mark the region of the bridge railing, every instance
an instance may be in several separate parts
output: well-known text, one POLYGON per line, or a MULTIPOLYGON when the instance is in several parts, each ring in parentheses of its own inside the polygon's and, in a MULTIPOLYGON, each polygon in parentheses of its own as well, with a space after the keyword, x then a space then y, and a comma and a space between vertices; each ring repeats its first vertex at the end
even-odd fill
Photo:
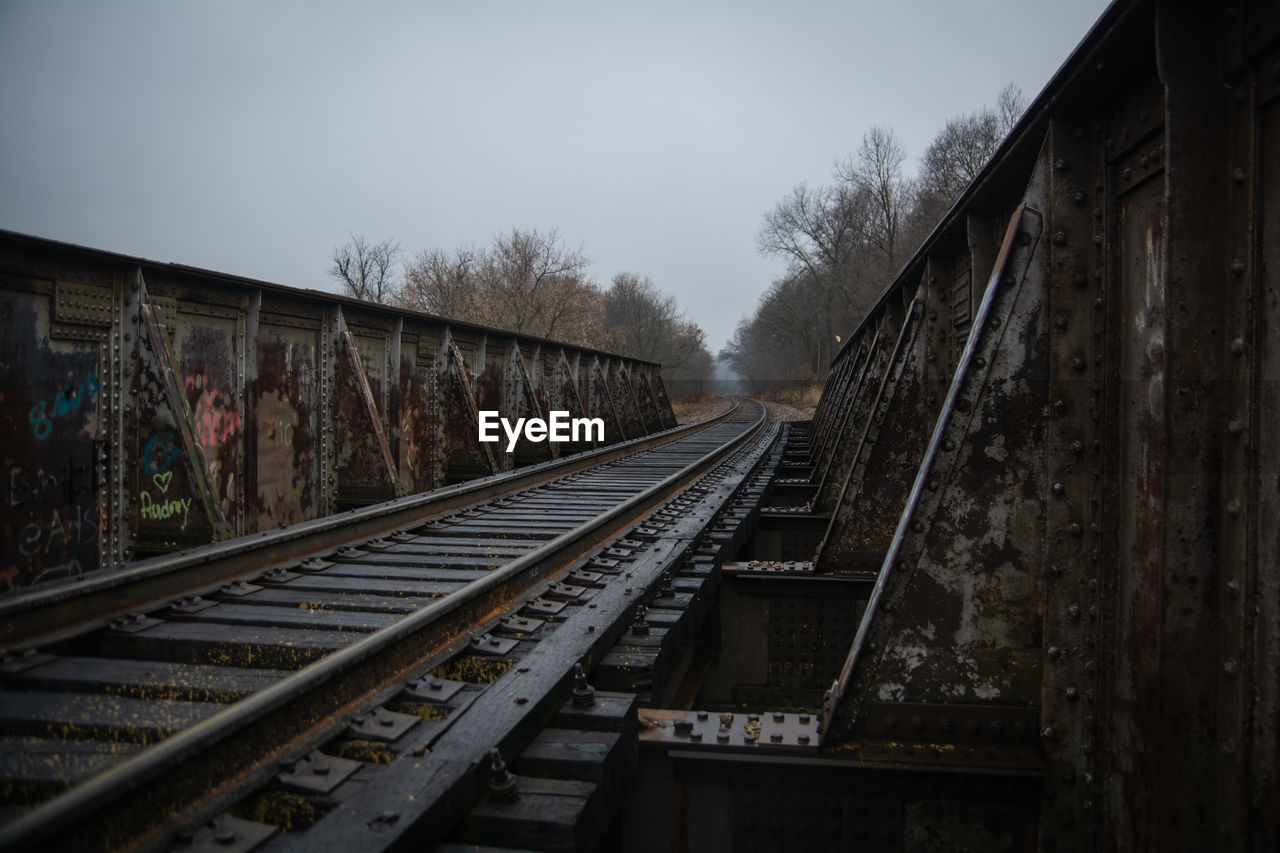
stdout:
POLYGON ((676 425, 658 365, 605 352, 334 296, 0 232, 0 386, 6 415, 0 422, 4 480, 0 589, 23 587, 232 536, 249 534, 650 433, 676 425), (562 443, 521 440, 480 443, 478 418, 485 409, 510 420, 567 412, 567 419, 601 419, 605 434, 562 443))
POLYGON ((1280 671, 1279 445, 1274 427, 1280 408, 1277 174, 1280 161, 1280 16, 1266 3, 1217 8, 1170 3, 1116 2, 1033 106, 1006 144, 906 266, 835 360, 810 431, 812 507, 831 519, 815 560, 818 573, 874 572, 878 582, 823 713, 827 747, 925 761, 940 743, 953 745, 942 760, 975 761, 1008 772, 1044 773, 1038 821, 1041 847, 1267 848, 1280 838, 1274 815, 1280 671))

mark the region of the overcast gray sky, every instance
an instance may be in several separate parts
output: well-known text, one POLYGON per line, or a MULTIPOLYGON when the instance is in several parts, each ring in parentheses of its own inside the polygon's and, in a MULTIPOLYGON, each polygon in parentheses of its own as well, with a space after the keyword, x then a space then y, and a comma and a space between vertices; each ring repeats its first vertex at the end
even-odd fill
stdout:
POLYGON ((325 273, 331 251, 353 232, 399 239, 407 251, 484 244, 510 228, 557 228, 569 247, 584 247, 599 285, 621 270, 649 276, 705 329, 714 353, 784 266, 757 253, 755 237, 763 215, 798 182, 828 183, 833 161, 853 151, 871 124, 891 124, 907 149, 911 169, 947 117, 990 103, 1008 81, 1034 98, 1105 8, 1104 0, 903 0, 899 2, 349 2, 77 2, 0 0, 0 228, 303 287, 337 290, 325 273))

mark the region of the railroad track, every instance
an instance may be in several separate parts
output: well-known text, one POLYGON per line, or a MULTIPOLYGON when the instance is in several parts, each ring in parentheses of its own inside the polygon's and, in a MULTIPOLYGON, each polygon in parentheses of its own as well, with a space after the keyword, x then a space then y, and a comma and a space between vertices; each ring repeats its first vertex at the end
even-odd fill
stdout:
MULTIPOLYGON (((593 453, 156 560, 81 583, 18 596, 0 604, 6 651, 0 700, 0 847, 7 849, 302 849, 371 849, 443 841, 495 823, 467 820, 470 810, 513 799, 500 755, 514 760, 556 716, 576 707, 589 728, 618 728, 634 717, 635 694, 647 697, 668 674, 670 653, 716 574, 713 530, 773 441, 761 406, 745 400, 717 419, 593 453), (593 697, 587 674, 628 691, 593 697)), ((557 803, 600 810, 595 782, 541 782, 524 798, 527 806, 550 783, 557 803)), ((571 833, 592 825, 577 815, 571 833)))

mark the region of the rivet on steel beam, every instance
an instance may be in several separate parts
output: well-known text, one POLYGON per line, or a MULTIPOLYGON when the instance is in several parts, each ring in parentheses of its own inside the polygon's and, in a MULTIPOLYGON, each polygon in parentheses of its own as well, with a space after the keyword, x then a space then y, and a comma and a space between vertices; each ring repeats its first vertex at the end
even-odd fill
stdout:
POLYGON ((1060 230, 1055 232, 1052 239, 1054 244, 1061 246, 1066 244, 1068 240, 1067 236, 1064 231, 1060 230))
POLYGON ((1067 614, 1070 619, 1074 620, 1078 620, 1081 614, 1081 607, 1077 604, 1070 604, 1067 609, 1067 614))
POLYGON ((1226 588, 1229 595, 1232 599, 1238 598, 1239 588, 1239 583, 1234 579, 1227 581, 1226 588))
POLYGON ((978 720, 974 718, 970 718, 966 720, 965 726, 967 731, 971 734, 975 734, 979 732, 980 728, 980 724, 978 720))
POLYGON ((1246 178, 1246 174, 1244 169, 1240 167, 1236 167, 1233 171, 1232 175, 1234 180, 1237 184, 1243 184, 1246 178))
POLYGON ((1054 327, 1060 331, 1067 329, 1068 321, 1066 315, 1059 313, 1054 318, 1054 327))
POLYGON ((1057 736, 1057 731, 1052 727, 1045 727, 1041 732, 1042 737, 1048 740, 1056 740, 1057 736))
POLYGON ((1064 399, 1058 399, 1053 402, 1052 406, 1055 413, 1060 415, 1064 413, 1066 409, 1066 403, 1064 399))
POLYGON ((1078 439, 1072 441, 1069 446, 1071 453, 1078 455, 1082 453, 1084 449, 1083 443, 1078 439))
POLYGON ((990 728, 993 733, 998 734, 1003 733, 1005 726, 1002 720, 997 719, 990 722, 990 728))
POLYGON ((1026 246, 1030 244, 1032 240, 1032 237, 1030 233, 1025 231, 1020 231, 1018 235, 1018 243, 1022 246, 1026 246))
POLYGON ((1065 695, 1069 701, 1076 701, 1079 697, 1079 692, 1077 688, 1073 686, 1066 688, 1065 695))
POLYGON ((1061 482, 1055 482, 1051 487, 1053 494, 1057 496, 1062 496, 1065 492, 1065 485, 1061 482))
POLYGON ((1076 372, 1083 372, 1086 368, 1086 361, 1081 357, 1077 356, 1072 358, 1070 364, 1071 368, 1076 372))
POLYGON ((1235 661, 1231 659, 1224 662, 1223 667, 1224 674, 1229 678, 1234 678, 1237 669, 1237 665, 1235 661))
POLYGON ((1122 178, 1126 181, 1132 181, 1132 173, 1131 169, 1125 168, 1122 173, 1122 178))
POLYGON ((1241 434, 1243 430, 1243 423, 1238 417, 1229 423, 1227 428, 1229 433, 1234 436, 1237 436, 1241 434))
POLYGON ((1230 268, 1233 273, 1238 276, 1243 274, 1246 268, 1244 260, 1239 257, 1235 257, 1230 264, 1230 268))
POLYGON ((1083 204, 1086 200, 1086 195, 1084 191, 1078 189, 1071 194, 1071 200, 1077 204, 1083 204))
POLYGON ((1233 499, 1227 503, 1226 509, 1228 514, 1233 517, 1238 517, 1241 510, 1241 506, 1238 500, 1233 499))
POLYGON ((1231 342, 1229 346, 1231 354, 1237 357, 1243 356, 1245 349, 1245 345, 1243 339, 1239 337, 1235 337, 1231 342))
POLYGON ((952 439, 948 438, 944 440, 942 446, 945 451, 951 451, 955 450, 956 445, 952 439))
POLYGON ((1079 523, 1071 523, 1068 527, 1068 533, 1074 537, 1078 537, 1082 535, 1083 529, 1079 523))
POLYGON ((987 365, 987 360, 981 356, 976 356, 974 362, 976 367, 983 370, 987 365))
POLYGON ((1068 170, 1068 161, 1064 158, 1059 158, 1055 160, 1054 167, 1056 171, 1063 172, 1068 170))
POLYGON ((1051 646, 1047 651, 1047 655, 1050 660, 1058 660, 1061 655, 1061 649, 1057 646, 1051 646))

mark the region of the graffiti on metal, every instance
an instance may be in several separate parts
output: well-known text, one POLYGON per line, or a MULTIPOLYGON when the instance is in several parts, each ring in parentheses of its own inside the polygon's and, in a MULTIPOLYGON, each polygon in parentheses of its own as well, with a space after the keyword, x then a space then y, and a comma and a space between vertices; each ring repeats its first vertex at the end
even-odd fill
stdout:
POLYGON ((626 432, 607 398, 610 379, 644 376, 661 383, 654 364, 370 304, 0 232, 0 310, 7 332, 0 344, 0 389, 7 413, 0 421, 7 499, 0 502, 0 588, 14 588, 121 564, 132 559, 314 519, 340 509, 396 497, 594 446, 591 436, 559 445, 521 439, 510 454, 478 442, 477 402, 509 419, 546 418, 553 407, 574 418, 603 417, 608 443, 674 423, 669 403, 650 392, 642 417, 634 393, 626 432), (592 376, 591 365, 608 364, 609 376, 592 376))

